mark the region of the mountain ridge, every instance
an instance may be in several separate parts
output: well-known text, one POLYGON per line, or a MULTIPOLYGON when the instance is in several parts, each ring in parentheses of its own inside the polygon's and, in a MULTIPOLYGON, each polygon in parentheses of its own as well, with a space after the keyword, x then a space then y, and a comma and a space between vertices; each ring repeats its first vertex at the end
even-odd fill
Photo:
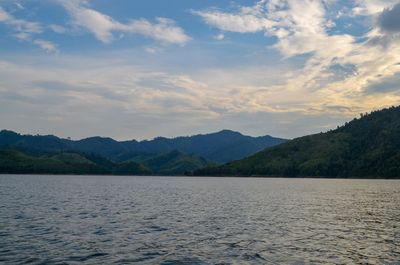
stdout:
POLYGON ((300 137, 262 151, 243 159, 230 162, 220 166, 206 168, 195 171, 193 175, 219 176, 223 175, 240 176, 267 176, 290 177, 345 177, 380 178, 400 178, 400 106, 383 109, 366 114, 362 114, 360 118, 356 118, 342 126, 327 132, 300 137))
POLYGON ((0 133, 0 147, 13 147, 54 152, 67 151, 76 151, 90 153, 96 153, 109 159, 116 162, 123 162, 120 158, 122 155, 128 161, 127 154, 132 153, 134 157, 138 154, 161 154, 175 150, 179 150, 187 154, 193 154, 203 157, 208 160, 218 163, 223 163, 245 157, 263 149, 286 141, 286 139, 272 137, 268 135, 264 136, 256 137, 247 136, 240 133, 228 130, 223 130, 215 133, 205 134, 199 134, 191 136, 182 136, 174 138, 157 137, 151 140, 135 141, 137 140, 117 141, 108 137, 95 136, 77 140, 71 140, 62 138, 52 135, 24 135, 8 130, 2 130, 0 133))

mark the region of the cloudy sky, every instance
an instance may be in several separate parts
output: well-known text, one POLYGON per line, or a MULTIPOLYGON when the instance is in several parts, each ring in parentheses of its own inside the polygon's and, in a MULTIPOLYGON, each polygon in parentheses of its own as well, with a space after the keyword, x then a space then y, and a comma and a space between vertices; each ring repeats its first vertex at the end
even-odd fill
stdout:
POLYGON ((0 6, 0 127, 24 133, 54 134, 64 137, 81 138, 94 135, 109 136, 119 139, 141 139, 165 136, 189 135, 230 129, 251 135, 271 135, 290 138, 328 130, 364 112, 400 103, 400 0, 261 0, 257 1, 207 0, 148 0, 144 1, 112 0, 1 0, 0 6))

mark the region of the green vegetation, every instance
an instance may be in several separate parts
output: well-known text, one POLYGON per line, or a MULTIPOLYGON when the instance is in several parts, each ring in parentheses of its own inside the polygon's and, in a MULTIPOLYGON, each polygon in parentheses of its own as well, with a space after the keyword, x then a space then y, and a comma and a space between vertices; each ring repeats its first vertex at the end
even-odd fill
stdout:
POLYGON ((106 174, 110 172, 105 169, 97 165, 93 162, 78 154, 66 153, 62 153, 52 156, 46 156, 36 157, 28 155, 16 150, 0 150, 0 173, 10 173, 23 174, 28 173, 60 174, 106 174))
POLYGON ((194 175, 223 175, 252 176, 256 175, 265 176, 306 177, 360 177, 383 178, 400 178, 400 107, 392 107, 392 108, 361 115, 361 118, 354 120, 335 130, 324 133, 302 137, 265 150, 242 160, 232 162, 219 166, 206 168, 195 171, 194 175))
POLYGON ((208 166, 213 165, 202 158, 192 155, 187 155, 179 151, 175 150, 175 151, 160 155, 154 157, 143 161, 143 164, 149 168, 154 172, 160 175, 182 175, 188 172, 208 166))
POLYGON ((1 131, 0 139, 0 173, 37 173, 60 174, 107 174, 130 175, 175 175, 190 174, 199 175, 270 176, 297 177, 345 177, 400 178, 400 106, 366 114, 332 131, 298 138, 267 149, 249 157, 219 166, 197 155, 202 152, 208 153, 208 157, 225 156, 227 152, 235 153, 240 148, 245 149, 249 143, 244 140, 243 135, 225 130, 214 135, 186 137, 173 139, 157 138, 151 141, 140 142, 141 148, 137 147, 138 141, 117 142, 109 138, 98 137, 87 139, 73 150, 71 142, 77 145, 79 141, 75 142, 51 136, 24 136, 8 131, 1 131), (181 146, 179 150, 170 150, 171 146, 181 146), (197 151, 188 154, 181 149, 197 151), (220 145, 215 149, 212 145, 219 141, 220 145), (225 152, 220 150, 221 145, 226 147, 225 152), (94 148, 96 152, 90 152, 94 148), (120 151, 126 149, 131 151, 120 151))
POLYGON ((0 148, 16 148, 21 149, 35 156, 47 153, 72 152, 95 154, 117 163, 128 161, 134 161, 139 162, 155 156, 178 150, 186 154, 191 154, 202 157, 209 161, 217 163, 223 163, 243 158, 271 146, 279 144, 287 140, 269 136, 255 137, 246 136, 236 132, 225 130, 216 133, 183 137, 171 138, 171 139, 159 137, 149 141, 143 141, 139 142, 134 140, 119 142, 110 138, 97 137, 93 137, 75 141, 60 138, 51 135, 43 136, 21 135, 11 131, 4 130, 0 132, 0 148))
POLYGON ((127 162, 124 162, 120 164, 116 165, 112 171, 113 174, 118 175, 151 175, 154 173, 149 169, 147 168, 143 165, 142 164, 131 161, 127 162))
POLYGON ((107 159, 95 154, 90 154, 66 152, 56 153, 51 154, 46 152, 29 152, 13 149, 0 150, 0 173, 29 174, 99 174, 122 175, 182 175, 187 172, 195 170, 203 167, 213 165, 204 159, 193 155, 187 155, 178 151, 173 151, 165 154, 149 157, 139 162, 135 161, 125 161, 121 163, 115 163, 107 159))
POLYGON ((217 133, 174 138, 170 139, 161 137, 148 141, 139 142, 134 140, 118 142, 111 138, 93 137, 77 141, 62 139, 52 135, 21 135, 12 131, 2 130, 0 134, 0 148, 2 152, 0 163, 0 173, 37 173, 60 174, 107 174, 130 175, 181 175, 207 166, 242 158, 268 147, 284 142, 284 139, 274 138, 270 136, 256 137, 245 136, 236 132, 225 130, 217 133))

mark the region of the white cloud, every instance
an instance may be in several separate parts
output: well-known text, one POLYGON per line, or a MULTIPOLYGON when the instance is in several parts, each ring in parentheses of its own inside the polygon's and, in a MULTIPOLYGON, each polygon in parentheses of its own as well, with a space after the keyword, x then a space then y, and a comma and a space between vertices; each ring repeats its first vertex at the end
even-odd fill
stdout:
POLYGON ((145 51, 150 54, 156 54, 160 52, 161 51, 163 50, 157 47, 145 47, 145 51))
POLYGON ((47 52, 58 52, 55 44, 49 41, 40 39, 34 39, 34 36, 43 33, 43 27, 41 23, 24 20, 15 18, 14 16, 7 12, 0 6, 0 22, 5 24, 12 28, 14 37, 21 41, 25 41, 30 42, 38 46, 47 52))
POLYGON ((21 40, 28 40, 30 39, 32 35, 39 34, 43 32, 43 29, 40 23, 36 22, 26 21, 28 20, 18 19, 16 18, 12 15, 7 12, 1 7, 0 8, 0 21, 13 28, 16 37, 21 40))
POLYGON ((53 43, 49 41, 39 39, 35 40, 32 42, 47 52, 52 53, 57 53, 58 51, 57 46, 53 43))
MULTIPOLYGON (((203 18, 206 23, 223 31, 242 33, 262 32, 267 36, 274 36, 277 40, 273 47, 279 51, 285 58, 307 54, 303 68, 290 72, 286 84, 270 88, 268 93, 258 93, 258 97, 246 99, 258 108, 270 109, 270 111, 285 111, 294 110, 309 113, 315 113, 323 111, 353 115, 358 112, 398 103, 400 98, 398 92, 388 93, 378 99, 372 96, 368 96, 365 92, 370 82, 377 82, 400 72, 400 68, 397 64, 400 60, 400 43, 398 38, 385 36, 378 29, 374 28, 363 37, 368 40, 360 43, 358 38, 348 34, 330 32, 330 28, 335 27, 335 22, 325 8, 331 4, 321 0, 306 0, 302 1, 294 0, 262 0, 253 6, 242 7, 236 12, 227 12, 216 10, 193 12, 203 18), (355 68, 352 74, 340 77, 335 77, 335 72, 331 67, 349 65, 355 68)), ((352 10, 362 9, 364 14, 373 15, 387 7, 393 5, 396 1, 358 0, 352 10)), ((354 16, 350 12, 341 16, 354 16)))
POLYGON ((355 5, 353 9, 354 14, 357 15, 373 15, 377 14, 381 12, 386 8, 392 7, 393 6, 399 2, 398 0, 355 0, 355 5))
POLYGON ((102 58, 97 59, 69 57, 60 55, 56 59, 52 59, 44 65, 35 65, 30 61, 20 63, 0 62, 0 97, 4 101, 8 100, 12 102, 16 99, 27 104, 42 104, 41 108, 46 108, 54 102, 53 98, 62 99, 63 105, 51 106, 49 110, 44 111, 43 116, 52 113, 51 107, 63 108, 65 113, 79 109, 96 108, 107 110, 113 109, 119 112, 140 113, 156 117, 162 115, 173 117, 181 115, 190 116, 192 120, 202 119, 200 120, 218 119, 223 113, 238 112, 255 112, 267 109, 258 102, 260 95, 267 93, 266 88, 255 85, 251 87, 251 82, 259 82, 265 69, 259 69, 253 74, 249 74, 254 70, 244 69, 231 70, 221 69, 211 69, 195 75, 188 73, 178 73, 153 69, 151 72, 140 67, 102 58))
POLYGON ((20 3, 16 2, 15 4, 16 8, 20 9, 21 10, 25 9, 25 7, 20 3))
POLYGON ((232 14, 216 11, 210 11, 200 12, 193 12, 202 17, 209 25, 214 26, 218 28, 223 31, 227 31, 243 33, 251 33, 265 30, 272 27, 274 24, 274 22, 266 18, 251 14, 232 14))
POLYGON ((263 32, 269 36, 276 36, 279 40, 277 46, 281 52, 288 56, 304 53, 311 52, 323 41, 326 36, 325 29, 333 23, 325 18, 324 6, 321 1, 306 0, 302 1, 289 0, 273 1, 267 1, 263 0, 251 7, 243 7, 236 13, 230 13, 218 11, 196 11, 194 13, 202 17, 206 23, 223 31, 246 33, 263 32))
MULTIPOLYGON (((48 129, 58 128, 56 133, 62 135, 66 132, 74 133, 66 136, 104 134, 118 137, 117 132, 108 129, 118 127, 120 132, 132 136, 179 135, 185 130, 195 133, 201 130, 207 132, 224 128, 235 128, 246 130, 245 124, 249 122, 257 128, 259 134, 279 132, 281 136, 299 136, 307 133, 318 132, 330 117, 340 117, 341 122, 359 113, 400 100, 400 94, 395 90, 372 96, 367 95, 361 90, 355 93, 354 88, 362 81, 376 83, 365 78, 371 75, 359 68, 357 74, 343 82, 319 89, 296 87, 296 84, 306 84, 312 67, 304 72, 282 62, 267 66, 226 66, 219 68, 202 68, 174 70, 176 66, 172 63, 165 67, 155 68, 153 62, 133 66, 131 62, 144 62, 158 56, 148 56, 141 47, 135 54, 129 53, 132 58, 126 58, 126 52, 108 54, 100 53, 95 58, 88 56, 73 57, 60 54, 57 58, 42 56, 40 60, 34 57, 28 58, 23 56, 14 59, 15 63, 0 61, 0 103, 4 111, 0 113, 0 117, 7 128, 22 128, 31 134, 34 127, 44 133, 48 129), (304 126, 304 120, 297 120, 293 117, 304 117, 311 114, 312 118, 308 118, 308 126, 304 126), (12 113, 11 117, 19 117, 17 125, 13 126, 14 119, 7 118, 3 113, 12 113), (288 120, 296 130, 286 131, 289 125, 279 123, 288 120), (237 121, 231 117, 239 117, 243 117, 237 121)), ((387 56, 380 59, 372 57, 365 69, 386 75, 389 69, 379 69, 383 61, 391 61, 394 57, 387 56)), ((363 60, 364 51, 360 49, 359 54, 354 53, 348 61, 363 60)))
MULTIPOLYGON (((56 59, 51 59, 51 63, 45 65, 35 65, 31 60, 20 63, 0 62, 0 103, 4 109, 16 114, 22 112, 20 119, 27 119, 29 124, 36 128, 38 124, 42 124, 42 129, 48 128, 51 120, 52 126, 67 126, 70 122, 81 124, 79 131, 82 133, 83 128, 91 128, 93 132, 104 124, 104 119, 109 119, 108 125, 119 126, 123 124, 129 124, 132 130, 140 123, 144 123, 141 130, 151 127, 152 120, 158 126, 167 120, 170 126, 173 119, 176 126, 214 119, 220 115, 208 107, 216 101, 207 93, 205 85, 189 76, 159 71, 150 71, 134 66, 117 63, 112 60, 65 57, 61 55, 56 59), (42 115, 35 115, 40 111, 42 115), (125 119, 121 122, 121 117, 125 119)), ((13 120, 7 119, 7 128, 13 128, 10 124, 13 120)), ((153 130, 152 135, 156 132, 162 134, 166 133, 153 130)))
POLYGON ((3 22, 8 21, 12 19, 12 16, 5 11, 1 6, 0 8, 0 22, 3 22))
POLYGON ((183 44, 190 40, 190 37, 185 34, 181 28, 176 26, 174 21, 170 19, 164 18, 157 18, 155 23, 151 23, 145 19, 135 20, 125 25, 121 25, 118 29, 123 32, 133 33, 140 34, 159 41, 169 43, 174 43, 183 44))
POLYGON ((177 26, 173 20, 162 18, 157 18, 155 23, 152 23, 145 19, 133 20, 125 24, 117 21, 109 16, 89 8, 86 1, 71 1, 61 0, 61 2, 71 16, 75 25, 84 28, 93 34, 96 38, 104 43, 109 43, 113 41, 113 32, 129 33, 142 35, 155 40, 167 43, 172 43, 183 44, 189 41, 190 37, 186 35, 183 29, 177 26))
POLYGON ((62 25, 51 24, 50 26, 49 24, 49 28, 53 31, 60 34, 65 33, 67 31, 65 27, 61 26, 62 25))
POLYGON ((303 117, 304 100, 308 95, 297 94, 292 96, 285 91, 281 91, 279 84, 290 69, 275 66, 265 67, 240 67, 236 68, 204 69, 191 74, 190 69, 177 73, 173 70, 151 69, 145 65, 133 65, 116 58, 115 53, 106 58, 101 55, 96 59, 87 56, 75 57, 64 55, 53 57, 41 57, 42 64, 37 64, 37 58, 20 57, 16 63, 0 61, 0 103, 4 111, 0 113, 3 127, 29 133, 55 133, 62 136, 75 136, 79 137, 102 134, 126 139, 130 137, 173 136, 189 133, 209 132, 227 128, 235 129, 245 132, 249 130, 259 135, 268 133, 291 137, 321 130, 317 127, 327 123, 328 118, 317 122, 313 117, 314 124, 304 124, 304 120, 296 121, 296 118, 303 117), (286 130, 290 125, 297 130, 286 130), (282 124, 286 121, 293 125, 282 124))
POLYGON ((225 35, 222 33, 220 33, 216 35, 215 34, 214 39, 217 40, 221 41, 225 39, 225 35))
MULTIPOLYGON (((243 7, 232 13, 215 10, 197 11, 207 24, 219 29, 220 33, 215 38, 221 40, 226 32, 249 33, 260 32, 274 39, 275 43, 261 54, 274 54, 278 51, 281 56, 281 61, 265 57, 265 65, 261 56, 252 56, 256 62, 245 61, 236 67, 229 62, 219 68, 196 66, 176 67, 183 55, 173 52, 151 56, 145 53, 156 54, 161 48, 151 46, 128 51, 132 57, 130 61, 143 62, 141 66, 120 63, 128 55, 115 52, 108 57, 96 60, 85 56, 71 59, 60 55, 43 66, 37 66, 22 59, 23 63, 0 63, 0 100, 3 106, 7 105, 11 112, 31 117, 31 107, 44 112, 43 119, 59 121, 60 126, 78 121, 87 128, 97 129, 107 116, 115 124, 106 128, 137 123, 148 127, 151 121, 159 127, 159 122, 174 120, 179 121, 166 127, 171 128, 181 124, 219 124, 222 116, 243 115, 256 123, 260 121, 252 118, 261 113, 281 115, 310 115, 315 117, 323 113, 338 117, 352 117, 356 114, 400 102, 400 90, 392 89, 371 94, 367 88, 400 73, 400 46, 399 37, 387 34, 375 26, 361 38, 331 30, 336 25, 332 15, 327 8, 327 0, 272 0, 259 1, 255 6, 243 7), (342 69, 344 74, 338 73, 337 68, 342 69), (116 121, 123 116, 125 121, 116 121), (158 66, 167 62, 168 66, 158 66)), ((123 23, 90 8, 83 1, 63 1, 64 5, 69 12, 75 25, 92 33, 96 38, 105 43, 112 42, 115 34, 139 34, 161 42, 174 43, 185 43, 189 37, 171 20, 160 18, 153 23, 143 19, 123 23)), ((0 21, 10 26, 18 37, 32 42, 48 52, 57 52, 57 46, 49 41, 34 38, 45 28, 65 32, 52 26, 44 27, 16 19, 0 8, 0 21)), ((372 22, 379 14, 378 9, 361 0, 348 9, 366 6, 364 17, 368 15, 372 22)), ((349 12, 342 12, 339 17, 352 20, 356 14, 349 12)), ((199 49, 194 52, 188 48, 187 53, 194 57, 199 56, 199 49)), ((248 55, 244 48, 242 58, 248 55)), ((218 54, 209 57, 220 59, 218 54)), ((298 126, 301 122, 291 121, 298 126)), ((207 61, 208 55, 201 59, 207 61)), ((134 131, 137 125, 131 125, 134 131)))

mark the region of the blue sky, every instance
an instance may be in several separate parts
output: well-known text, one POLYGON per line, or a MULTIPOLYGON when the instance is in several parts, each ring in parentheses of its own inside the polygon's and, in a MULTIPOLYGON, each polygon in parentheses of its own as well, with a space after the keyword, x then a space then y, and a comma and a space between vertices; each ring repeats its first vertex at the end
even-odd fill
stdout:
POLYGON ((252 135, 272 135, 291 138, 334 128, 362 112, 400 104, 400 94, 400 5, 397 0, 275 0, 241 1, 155 0, 141 1, 119 0, 2 0, 0 6, 0 127, 24 133, 54 134, 65 137, 80 138, 95 135, 110 136, 119 139, 142 139, 163 136, 189 135, 231 129, 252 135))

